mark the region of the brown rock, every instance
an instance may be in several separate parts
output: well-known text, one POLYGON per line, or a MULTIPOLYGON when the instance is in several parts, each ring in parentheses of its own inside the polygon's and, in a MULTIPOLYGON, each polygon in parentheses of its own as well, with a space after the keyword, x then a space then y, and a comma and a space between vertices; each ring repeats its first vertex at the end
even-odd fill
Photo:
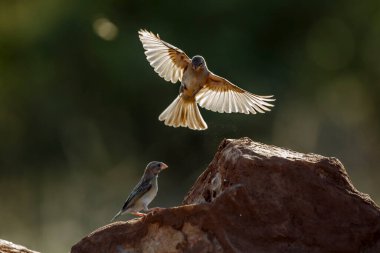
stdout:
POLYGON ((281 252, 380 252, 380 209, 367 195, 359 192, 354 188, 342 164, 336 159, 313 154, 304 154, 281 148, 254 142, 247 138, 236 140, 224 140, 210 165, 198 179, 186 197, 182 206, 164 209, 150 214, 145 219, 113 223, 98 230, 83 239, 72 248, 72 253, 127 252, 281 252))
POLYGON ((39 253, 35 251, 33 251, 28 249, 23 246, 14 244, 14 243, 8 241, 2 240, 0 238, 0 253, 39 253))

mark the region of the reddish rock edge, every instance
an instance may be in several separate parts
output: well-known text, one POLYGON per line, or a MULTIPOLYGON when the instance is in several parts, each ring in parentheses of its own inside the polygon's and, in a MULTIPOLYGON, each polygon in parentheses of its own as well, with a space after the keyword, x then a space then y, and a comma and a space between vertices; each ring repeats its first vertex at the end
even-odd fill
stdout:
POLYGON ((71 248, 71 253, 123 252, 282 252, 380 252, 380 210, 369 196, 358 191, 354 188, 342 164, 335 158, 328 158, 314 154, 304 154, 277 147, 254 142, 247 138, 235 140, 224 140, 210 165, 197 180, 183 202, 182 206, 160 210, 143 219, 112 223, 93 232, 71 248))
POLYGON ((0 253, 39 253, 35 251, 33 251, 28 249, 23 246, 14 244, 14 243, 0 239, 0 253))

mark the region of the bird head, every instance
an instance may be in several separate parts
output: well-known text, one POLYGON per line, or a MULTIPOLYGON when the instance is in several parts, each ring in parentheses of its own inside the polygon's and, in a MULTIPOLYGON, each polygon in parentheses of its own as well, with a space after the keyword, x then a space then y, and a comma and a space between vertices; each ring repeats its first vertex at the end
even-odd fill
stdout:
POLYGON ((165 164, 166 163, 155 161, 151 161, 147 166, 145 170, 145 174, 149 174, 154 176, 158 175, 161 171, 169 167, 165 164))
POLYGON ((203 57, 198 55, 194 56, 191 60, 192 66, 193 69, 198 70, 200 68, 202 68, 206 66, 206 63, 203 57))

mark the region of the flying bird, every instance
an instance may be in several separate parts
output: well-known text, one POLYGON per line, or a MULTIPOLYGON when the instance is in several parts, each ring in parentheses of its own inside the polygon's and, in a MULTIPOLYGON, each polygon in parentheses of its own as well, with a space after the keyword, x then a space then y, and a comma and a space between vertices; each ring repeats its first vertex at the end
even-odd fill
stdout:
POLYGON ((143 175, 139 182, 133 189, 120 211, 112 218, 111 222, 115 220, 118 217, 126 213, 129 213, 138 216, 142 217, 146 215, 146 214, 140 212, 141 210, 148 211, 148 206, 153 199, 155 198, 158 191, 158 184, 157 179, 160 172, 168 167, 165 163, 161 162, 154 161, 149 163, 146 167, 143 175))
POLYGON ((181 81, 178 97, 159 115, 159 120, 172 127, 187 127, 194 130, 203 130, 207 129, 207 125, 201 115, 197 104, 204 108, 215 112, 224 113, 241 113, 250 114, 263 113, 270 110, 273 105, 268 102, 276 101, 271 96, 262 96, 253 94, 235 85, 226 79, 211 72, 208 68, 205 59, 199 55, 189 58, 184 51, 162 40, 157 33, 157 35, 142 29, 138 32, 148 61, 158 75, 168 81, 175 83, 181 81))

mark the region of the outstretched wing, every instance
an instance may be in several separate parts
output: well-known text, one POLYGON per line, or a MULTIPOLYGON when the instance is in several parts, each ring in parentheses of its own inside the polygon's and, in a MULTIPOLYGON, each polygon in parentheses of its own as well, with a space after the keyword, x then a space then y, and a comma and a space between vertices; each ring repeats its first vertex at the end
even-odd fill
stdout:
POLYGON ((145 54, 150 64, 159 75, 161 77, 168 81, 175 83, 182 80, 183 71, 188 65, 191 61, 189 57, 180 49, 160 39, 159 34, 156 35, 146 30, 139 30, 139 37, 142 43, 145 50, 145 54))
POLYGON ((138 184, 132 191, 122 208, 123 211, 127 210, 129 207, 131 205, 143 195, 147 192, 152 188, 152 180, 145 180, 138 184))
POLYGON ((208 79, 202 89, 197 93, 196 98, 199 105, 204 108, 215 112, 226 113, 238 112, 248 114, 256 114, 256 112, 264 113, 266 111, 270 111, 270 107, 274 106, 268 102, 276 101, 270 96, 261 96, 253 94, 240 88, 229 81, 210 72, 208 79))

